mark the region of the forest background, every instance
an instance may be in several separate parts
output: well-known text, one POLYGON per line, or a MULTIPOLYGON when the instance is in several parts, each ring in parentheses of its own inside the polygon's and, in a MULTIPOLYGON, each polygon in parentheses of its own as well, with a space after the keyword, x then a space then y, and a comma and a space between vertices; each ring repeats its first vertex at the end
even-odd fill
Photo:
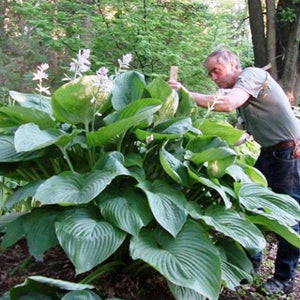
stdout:
POLYGON ((300 95, 300 71, 299 48, 300 24, 300 0, 222 0, 218 1, 168 0, 74 0, 0 0, 0 99, 8 99, 8 90, 15 90, 25 92, 33 92, 35 83, 31 79, 36 66, 41 63, 49 63, 49 85, 55 90, 61 83, 61 79, 68 67, 70 57, 74 57, 79 49, 87 48, 91 50, 93 71, 104 65, 112 71, 116 63, 116 58, 128 53, 133 55, 132 68, 139 70, 151 80, 158 76, 167 79, 170 65, 178 65, 180 80, 189 88, 204 92, 214 92, 216 88, 209 79, 202 64, 206 56, 212 51, 223 46, 229 48, 238 54, 244 67, 254 65, 268 68, 274 77, 281 83, 294 105, 299 103, 300 95))

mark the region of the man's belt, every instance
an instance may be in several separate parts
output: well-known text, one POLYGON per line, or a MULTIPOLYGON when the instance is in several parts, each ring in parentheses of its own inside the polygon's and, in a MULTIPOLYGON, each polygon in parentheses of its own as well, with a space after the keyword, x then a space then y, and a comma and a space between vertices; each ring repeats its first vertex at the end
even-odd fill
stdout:
POLYGON ((279 150, 281 149, 285 149, 288 148, 293 147, 300 144, 300 139, 296 139, 298 140, 289 140, 280 142, 272 146, 267 147, 263 147, 262 150, 265 151, 269 151, 267 152, 279 150))

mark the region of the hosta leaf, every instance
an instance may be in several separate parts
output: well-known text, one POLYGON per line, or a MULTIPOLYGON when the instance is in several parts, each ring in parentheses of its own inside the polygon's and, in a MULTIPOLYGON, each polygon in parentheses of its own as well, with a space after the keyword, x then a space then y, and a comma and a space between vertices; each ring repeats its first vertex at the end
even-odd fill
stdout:
POLYGON ((26 234, 27 242, 30 254, 37 258, 46 251, 57 244, 57 240, 54 228, 54 223, 58 217, 60 212, 54 208, 44 207, 42 208, 37 208, 32 211, 24 217, 24 221, 23 226, 25 234, 26 234))
POLYGON ((33 123, 37 125, 42 129, 51 128, 55 126, 54 120, 46 113, 42 111, 35 109, 27 107, 15 106, 7 106, 5 107, 0 107, 0 127, 2 128, 18 126, 22 124, 33 123))
POLYGON ((0 162, 15 162, 29 160, 40 157, 44 155, 44 153, 42 150, 38 151, 30 152, 17 152, 14 145, 14 137, 12 136, 4 135, 0 135, 0 162))
POLYGON ((262 215, 251 215, 246 217, 248 219, 255 224, 261 225, 265 228, 275 233, 280 236, 286 240, 291 244, 298 248, 300 248, 300 237, 298 233, 294 231, 291 227, 283 225, 282 225, 274 220, 272 220, 262 215))
POLYGON ((225 140, 228 144, 233 146, 240 138, 243 135, 244 131, 238 129, 233 127, 228 123, 219 123, 214 121, 208 120, 204 120, 203 123, 201 119, 201 124, 199 128, 204 135, 214 135, 219 137, 223 140, 225 140))
POLYGON ((218 160, 230 157, 235 157, 236 155, 235 151, 228 147, 220 147, 218 148, 212 148, 205 150, 200 153, 197 153, 193 154, 190 160, 196 164, 201 164, 207 161, 211 161, 218 160))
POLYGON ((194 100, 190 97, 188 93, 181 89, 178 93, 179 95, 180 100, 179 101, 179 105, 177 111, 175 115, 176 117, 183 116, 188 116, 192 118, 193 120, 197 118, 197 106, 194 100))
POLYGON ((98 198, 97 204, 101 211, 101 213, 105 219, 115 226, 129 233, 129 234, 137 236, 141 228, 146 225, 151 221, 152 215, 148 205, 147 200, 139 191, 128 189, 123 189, 118 193, 113 193, 113 191, 107 192, 103 192, 98 198))
POLYGON ((103 191, 111 182, 115 177, 121 174, 107 170, 97 170, 84 174, 79 174, 75 172, 69 171, 64 172, 59 175, 50 178, 40 185, 34 197, 43 204, 62 204, 66 205, 87 203, 93 199, 103 191))
POLYGON ((146 108, 142 111, 131 117, 119 120, 104 127, 101 127, 98 131, 90 133, 87 137, 87 141, 89 145, 95 146, 106 145, 113 142, 117 141, 123 133, 131 127, 138 125, 142 121, 153 115, 159 108, 160 104, 158 105, 152 105, 146 108))
POLYGON ((187 171, 186 167, 182 162, 169 152, 165 149, 165 147, 166 143, 165 143, 160 150, 159 156, 161 165, 162 165, 166 173, 176 182, 182 185, 187 186, 189 185, 188 171, 187 171))
POLYGON ((294 199, 287 195, 275 193, 269 189, 263 186, 257 184, 251 183, 246 183, 242 185, 236 184, 235 187, 237 191, 240 203, 245 209, 259 215, 262 215, 272 220, 276 220, 283 225, 291 226, 296 224, 296 220, 300 220, 300 207, 298 203, 294 199))
POLYGON ((53 128, 44 130, 40 130, 38 126, 32 123, 28 123, 19 127, 15 133, 15 137, 14 141, 17 152, 38 150, 57 143, 62 144, 59 142, 63 139, 66 140, 64 144, 73 139, 76 133, 70 135, 63 131, 58 129, 53 128))
POLYGON ((73 209, 69 211, 55 224, 57 237, 62 247, 75 267, 77 275, 90 270, 111 256, 119 247, 125 239, 125 233, 109 224, 108 222, 102 221, 96 218, 93 212, 86 209, 73 209))
POLYGON ((153 140, 164 140, 168 139, 169 140, 173 140, 178 138, 182 136, 182 134, 178 133, 173 134, 167 133, 162 134, 160 133, 152 132, 139 129, 135 129, 137 130, 134 130, 134 133, 138 139, 138 140, 146 142, 147 141, 150 139, 153 140))
POLYGON ((176 300, 205 300, 208 298, 198 293, 194 290, 184 287, 176 285, 169 281, 168 282, 168 286, 171 292, 176 300))
POLYGON ((239 215, 236 211, 230 209, 226 209, 223 207, 220 206, 216 207, 211 207, 206 211, 205 216, 200 216, 205 222, 207 224, 214 227, 216 230, 233 239, 243 246, 251 254, 255 254, 263 250, 266 246, 266 242, 263 235, 259 229, 252 223, 239 215))
POLYGON ((51 104, 54 116, 58 121, 67 123, 72 124, 76 124, 81 123, 86 124, 90 122, 94 117, 94 113, 96 109, 97 101, 103 101, 96 97, 95 102, 91 101, 97 94, 101 98, 101 94, 97 93, 97 88, 93 83, 97 76, 94 75, 80 77, 73 81, 68 82, 56 90, 53 94, 51 100, 51 104))
POLYGON ((227 168, 233 164, 235 160, 235 156, 229 156, 222 159, 213 160, 208 162, 207 168, 207 172, 209 176, 210 177, 214 177, 218 178, 222 177, 225 173, 227 168))
POLYGON ((226 174, 230 175, 236 182, 252 182, 260 184, 264 186, 267 186, 267 182, 264 176, 258 169, 248 166, 240 166, 236 164, 231 164, 233 165, 228 166, 226 170, 226 174))
POLYGON ((198 133, 197 129, 192 126, 192 123, 190 118, 182 117, 176 117, 178 118, 173 118, 167 121, 162 123, 155 127, 154 132, 164 134, 184 134, 189 131, 192 131, 198 133))
POLYGON ((10 195, 5 203, 5 207, 9 208, 15 204, 27 198, 28 197, 33 197, 35 194, 37 189, 44 180, 40 180, 32 182, 31 182, 27 184, 16 189, 12 195, 10 195))
POLYGON ((1 244, 1 249, 4 250, 11 246, 23 237, 25 232, 24 231, 24 226, 23 228, 24 220, 25 216, 23 214, 19 214, 19 216, 7 224, 6 227, 7 227, 6 232, 2 239, 1 244))
POLYGON ((148 199, 149 204, 152 212, 155 218, 160 225, 166 230, 174 236, 180 231, 186 220, 187 213, 185 209, 186 200, 184 196, 180 191, 176 190, 167 184, 162 181, 156 181, 152 184, 141 183, 137 186, 144 191, 148 199))
POLYGON ((57 300, 61 298, 57 297, 58 293, 63 291, 70 290, 77 291, 94 288, 92 285, 74 283, 57 279, 54 279, 41 276, 29 276, 24 283, 13 288, 10 293, 11 300, 18 300, 22 299, 31 300, 57 300))
POLYGON ((19 105, 23 107, 35 108, 35 109, 44 111, 50 115, 52 115, 52 111, 50 102, 51 98, 42 95, 34 94, 22 93, 14 91, 9 91, 9 94, 11 98, 18 102, 19 105))
POLYGON ((80 291, 74 291, 67 293, 63 298, 62 296, 62 300, 103 300, 99 296, 91 291, 87 290, 84 290, 80 291))
POLYGON ((154 118, 154 126, 158 126, 157 125, 169 120, 171 118, 174 116, 178 108, 179 100, 179 98, 177 93, 175 90, 171 90, 170 94, 166 97, 164 102, 163 102, 162 106, 155 117, 154 118))
POLYGON ((134 101, 141 98, 145 89, 145 80, 143 74, 135 71, 128 71, 118 75, 115 80, 112 92, 112 97, 111 101, 114 109, 119 110, 134 101))
POLYGON ((152 98, 155 98, 165 101, 167 97, 171 94, 172 90, 168 84, 163 80, 160 78, 155 78, 154 80, 150 82, 147 86, 147 89, 150 94, 152 98))
POLYGON ((216 191, 220 196, 223 200, 226 208, 230 208, 231 206, 232 205, 230 200, 225 191, 227 190, 221 185, 219 185, 215 183, 210 179, 206 177, 200 176, 199 176, 190 168, 188 168, 188 172, 191 179, 204 185, 205 186, 210 188, 216 191))
POLYGON ((185 287, 194 290, 198 293, 212 299, 217 299, 220 291, 221 279, 221 266, 218 252, 208 237, 204 229, 198 224, 193 221, 188 220, 175 239, 163 230, 154 233, 146 230, 142 230, 138 237, 132 237, 130 244, 130 252, 133 259, 142 259, 156 269, 168 280, 176 285, 185 287))

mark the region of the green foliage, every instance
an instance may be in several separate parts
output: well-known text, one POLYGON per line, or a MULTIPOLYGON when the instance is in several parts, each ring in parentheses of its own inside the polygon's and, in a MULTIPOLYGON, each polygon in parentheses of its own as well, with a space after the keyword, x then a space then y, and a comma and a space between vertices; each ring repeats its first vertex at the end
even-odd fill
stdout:
MULTIPOLYGON (((264 249, 266 243, 261 228, 273 230, 296 246, 300 246, 299 236, 289 226, 300 219, 300 206, 289 196, 276 194, 270 191, 263 176, 254 168, 238 157, 234 145, 244 133, 230 125, 197 118, 195 103, 183 90, 175 94, 164 81, 157 78, 148 83, 144 80, 144 75, 136 71, 125 71, 117 74, 113 79, 112 94, 105 99, 105 108, 98 102, 90 76, 83 76, 58 88, 50 99, 51 109, 43 103, 50 100, 42 96, 37 102, 35 96, 12 92, 16 105, 1 108, 0 118, 2 130, 7 130, 0 137, 0 173, 7 178, 17 180, 20 184, 10 187, 9 196, 5 203, 6 209, 17 212, 0 217, 1 228, 7 228, 1 244, 2 249, 9 247, 25 236, 30 254, 36 258, 55 245, 60 245, 74 266, 77 275, 93 270, 84 282, 88 283, 97 276, 116 267, 121 273, 123 266, 141 260, 165 277, 174 296, 179 300, 189 297, 196 299, 218 299, 222 285, 233 289, 243 281, 251 281, 252 265, 247 257, 264 249), (32 206, 23 211, 17 211, 17 205, 30 199, 32 206), (21 109, 26 109, 27 114, 21 114, 21 109)), ((17 299, 18 295, 56 299, 68 299, 76 295, 92 299, 100 299, 89 287, 39 277, 27 279, 24 286, 13 288, 7 299, 17 299), (65 293, 56 293, 60 289, 64 289, 65 293)))

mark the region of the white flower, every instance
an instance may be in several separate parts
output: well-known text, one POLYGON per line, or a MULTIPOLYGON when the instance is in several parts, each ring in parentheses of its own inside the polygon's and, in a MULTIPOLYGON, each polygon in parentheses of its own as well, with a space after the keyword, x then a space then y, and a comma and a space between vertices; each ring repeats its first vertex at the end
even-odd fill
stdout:
POLYGON ((99 91, 101 91, 107 94, 111 92, 113 86, 113 82, 108 76, 108 69, 104 67, 102 67, 96 71, 96 77, 92 84, 97 87, 98 87, 99 91))
POLYGON ((90 50, 88 49, 79 50, 79 51, 76 59, 72 59, 72 63, 71 61, 70 66, 69 72, 70 71, 75 73, 75 77, 76 79, 77 75, 81 76, 81 73, 87 72, 89 69, 91 64, 89 60, 90 54, 90 50))
POLYGON ((42 81, 44 79, 48 79, 48 74, 45 73, 45 72, 49 67, 50 66, 46 63, 44 63, 40 65, 37 68, 37 69, 36 73, 33 73, 33 79, 31 80, 37 80, 42 81))
POLYGON ((132 54, 128 53, 129 54, 123 55, 122 60, 118 59, 118 61, 120 69, 128 69, 129 67, 129 65, 132 60, 132 54))

